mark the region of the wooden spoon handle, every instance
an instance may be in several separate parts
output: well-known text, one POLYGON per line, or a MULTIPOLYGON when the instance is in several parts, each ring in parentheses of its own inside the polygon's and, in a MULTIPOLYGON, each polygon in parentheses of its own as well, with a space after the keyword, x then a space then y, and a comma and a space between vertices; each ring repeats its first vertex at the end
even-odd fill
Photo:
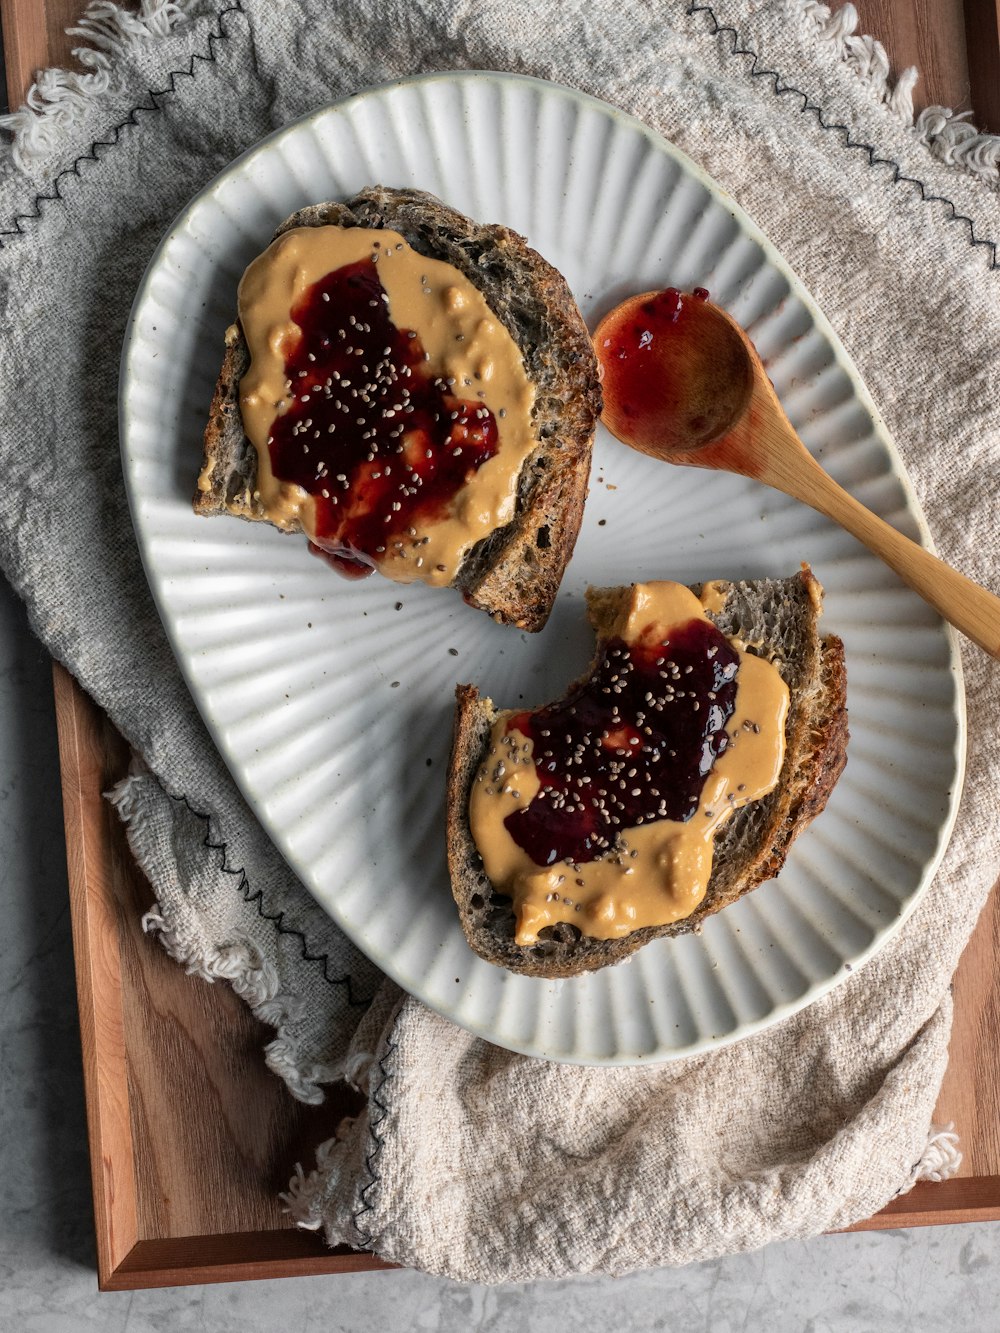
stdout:
POLYGON ((782 449, 769 450, 769 461, 759 479, 803 502, 834 520, 867 546, 949 622, 994 657, 1000 658, 1000 599, 906 537, 867 509, 834 481, 811 456, 789 427, 798 449, 793 451, 786 440, 782 449))

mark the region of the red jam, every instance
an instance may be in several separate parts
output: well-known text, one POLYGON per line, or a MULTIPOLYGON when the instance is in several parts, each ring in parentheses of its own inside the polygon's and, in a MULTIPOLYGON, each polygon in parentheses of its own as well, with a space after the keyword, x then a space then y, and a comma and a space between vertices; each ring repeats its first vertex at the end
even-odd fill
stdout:
POLYGON ((703 340, 705 303, 710 293, 699 287, 689 296, 671 288, 625 304, 602 323, 594 342, 601 370, 605 423, 614 435, 657 457, 664 440, 673 438, 679 422, 684 422, 683 436, 696 445, 718 438, 728 425, 731 409, 727 396, 715 393, 715 385, 748 378, 746 359, 733 360, 733 348, 727 344, 718 352, 718 339, 703 340))
POLYGON ((707 620, 694 619, 671 629, 665 640, 655 634, 630 645, 617 638, 605 646, 594 673, 563 700, 537 711, 512 716, 507 731, 518 730, 533 741, 533 756, 541 788, 527 807, 506 817, 504 824, 516 843, 541 867, 565 860, 578 864, 596 859, 612 849, 620 832, 665 818, 684 823, 696 813, 706 776, 729 742, 725 727, 735 708, 739 654, 721 632, 707 620))
POLYGON ((399 544, 409 549, 418 529, 446 516, 452 499, 478 468, 497 452, 498 434, 495 418, 480 401, 459 398, 445 381, 431 376, 425 368, 424 351, 416 333, 393 325, 375 263, 367 259, 337 269, 312 286, 290 314, 303 333, 284 366, 291 385, 292 405, 274 420, 268 442, 273 474, 280 480, 300 484, 315 500, 315 547, 341 572, 357 578, 399 544))

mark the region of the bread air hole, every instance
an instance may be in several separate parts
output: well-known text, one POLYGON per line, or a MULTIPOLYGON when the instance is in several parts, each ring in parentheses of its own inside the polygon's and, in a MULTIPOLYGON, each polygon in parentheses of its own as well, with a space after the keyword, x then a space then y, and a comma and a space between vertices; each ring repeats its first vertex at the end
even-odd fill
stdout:
POLYGON ((558 922, 553 925, 544 927, 539 936, 539 942, 563 944, 572 944, 582 939, 582 933, 580 929, 568 922, 558 922))
POLYGON ((548 549, 550 546, 550 531, 548 525, 544 525, 537 530, 536 539, 536 544, 539 549, 548 549))

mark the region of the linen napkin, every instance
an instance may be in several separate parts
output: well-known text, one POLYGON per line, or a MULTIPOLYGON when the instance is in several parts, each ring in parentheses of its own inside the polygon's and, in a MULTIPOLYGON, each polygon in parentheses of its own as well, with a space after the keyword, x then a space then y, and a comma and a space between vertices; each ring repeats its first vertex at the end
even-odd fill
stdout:
POLYGON ((301 1099, 321 1100, 323 1083, 349 1076, 368 1091, 368 1107, 293 1178, 287 1200, 297 1222, 400 1262, 467 1280, 498 1281, 683 1263, 844 1225, 869 1215, 915 1179, 955 1169, 954 1137, 929 1132, 947 1052, 951 973, 997 872, 997 664, 963 646, 970 728, 967 782, 955 834, 935 882, 899 934, 845 985, 771 1031, 711 1054, 652 1069, 582 1070, 509 1054, 469 1035, 386 984, 315 906, 257 826, 208 739, 168 649, 137 558, 118 462, 115 400, 120 343, 135 286, 168 221, 204 182, 266 132, 339 96, 424 68, 514 69, 583 89, 633 113, 677 143, 743 204, 797 271, 843 339, 895 438, 942 556, 997 587, 996 481, 1000 478, 997 143, 941 108, 912 121, 912 72, 891 85, 882 47, 854 34, 856 14, 801 0, 750 4, 545 2, 527 11, 493 0, 474 7, 446 0, 367 4, 151 3, 132 18, 102 1, 81 25, 83 73, 47 72, 24 109, 7 119, 14 147, 0 159, 0 309, 3 313, 0 560, 42 639, 109 714, 136 751, 134 771, 113 795, 159 903, 147 921, 178 961, 207 979, 226 978, 276 1030, 265 1057, 301 1099))

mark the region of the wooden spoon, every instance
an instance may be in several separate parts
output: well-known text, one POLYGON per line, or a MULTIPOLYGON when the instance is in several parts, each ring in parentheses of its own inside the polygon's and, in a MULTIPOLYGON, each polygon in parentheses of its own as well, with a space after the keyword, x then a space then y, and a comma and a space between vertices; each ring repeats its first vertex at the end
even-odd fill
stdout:
POLYGON ((738 324, 697 289, 691 297, 672 290, 635 296, 616 307, 600 322, 594 336, 605 400, 603 422, 620 441, 657 459, 734 472, 756 479, 805 503, 834 520, 861 541, 954 626, 995 657, 1000 657, 1000 599, 953 569, 877 517, 833 481, 804 446, 786 416, 752 342, 738 324))

